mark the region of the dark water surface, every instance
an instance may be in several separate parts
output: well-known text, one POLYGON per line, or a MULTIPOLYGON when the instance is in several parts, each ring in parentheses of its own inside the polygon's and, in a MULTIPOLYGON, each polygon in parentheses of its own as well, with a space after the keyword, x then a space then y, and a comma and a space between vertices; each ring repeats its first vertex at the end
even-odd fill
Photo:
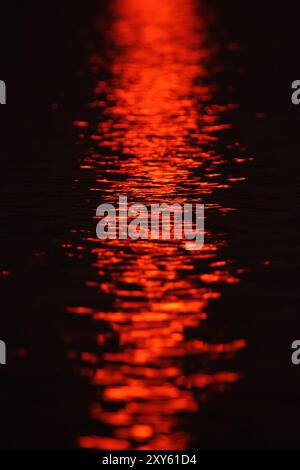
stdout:
MULTIPOLYGON (((292 61, 293 28, 289 23, 289 12, 280 8, 270 11, 265 3, 244 9, 232 0, 225 9, 220 3, 191 0, 115 0, 99 6, 95 3, 83 16, 80 7, 71 17, 64 11, 56 18, 57 38, 47 35, 53 27, 49 17, 27 18, 41 44, 28 40, 21 51, 26 59, 28 50, 33 50, 30 61, 32 68, 24 83, 36 84, 36 95, 29 107, 18 108, 18 96, 12 96, 13 105, 5 117, 2 168, 6 196, 2 201, 2 288, 1 335, 9 347, 8 367, 1 369, 1 403, 3 407, 3 448, 183 449, 193 448, 297 447, 299 375, 290 360, 290 343, 299 336, 297 273, 299 182, 297 113, 289 104, 289 82, 297 78, 292 61), (101 241, 96 238, 96 207, 103 202, 117 203, 119 195, 127 195, 129 202, 156 203, 205 203, 205 245, 201 251, 186 251, 183 241, 119 240, 101 241), (285 33, 281 43, 275 38, 279 24, 285 33), (45 68, 42 82, 33 74, 45 68), (11 135, 13 126, 19 127, 19 134, 11 135), (277 55, 281 54, 284 62, 279 65, 277 55)), ((23 16, 17 25, 26 39, 23 16)), ((26 60, 11 70, 25 70, 26 60)))

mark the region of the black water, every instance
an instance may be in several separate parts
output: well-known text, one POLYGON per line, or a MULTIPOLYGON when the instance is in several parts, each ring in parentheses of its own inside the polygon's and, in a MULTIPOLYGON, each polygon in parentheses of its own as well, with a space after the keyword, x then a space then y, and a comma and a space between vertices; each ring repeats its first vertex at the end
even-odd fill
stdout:
MULTIPOLYGON (((98 331, 110 331, 111 322, 104 322, 95 328, 95 321, 87 316, 73 316, 66 313, 66 306, 83 304, 98 307, 98 297, 83 286, 92 277, 93 256, 88 251, 83 259, 68 258, 64 245, 70 241, 70 229, 86 227, 88 219, 84 200, 92 178, 81 181, 79 189, 74 185, 85 149, 78 144, 78 135, 72 124, 75 119, 92 118, 85 107, 92 94, 93 79, 87 63, 88 49, 86 41, 98 41, 99 50, 104 56, 108 45, 91 27, 97 12, 106 24, 108 12, 94 3, 84 11, 53 7, 46 12, 30 10, 10 13, 3 31, 1 73, 8 85, 10 104, 1 109, 1 168, 3 195, 1 199, 1 270, 12 274, 1 276, 1 299, 0 338, 6 341, 8 348, 8 365, 1 368, 1 448, 76 448, 79 436, 114 434, 113 426, 95 424, 90 418, 90 405, 102 399, 82 371, 82 362, 70 359, 70 350, 104 354, 96 348, 98 331), (58 109, 49 107, 50 103, 61 103, 58 109)), ((227 115, 232 127, 217 146, 222 150, 223 140, 237 139, 253 159, 244 166, 242 174, 246 181, 212 197, 211 201, 236 210, 225 218, 212 214, 210 229, 217 234, 223 234, 227 243, 222 252, 222 256, 245 269, 238 284, 221 284, 216 287, 222 296, 207 306, 207 322, 190 334, 212 344, 222 341, 229 343, 240 337, 246 340, 246 347, 231 358, 217 358, 217 366, 198 365, 206 371, 230 370, 241 374, 241 378, 223 390, 209 390, 199 408, 192 413, 176 413, 176 430, 189 437, 189 446, 200 448, 297 448, 299 371, 290 361, 290 343, 298 337, 300 326, 298 315, 298 244, 299 234, 298 135, 299 111, 290 103, 290 83, 299 77, 296 50, 298 8, 290 3, 253 2, 248 6, 232 1, 225 3, 209 2, 216 26, 210 32, 216 43, 238 44, 240 50, 220 51, 216 63, 223 67, 209 83, 218 83, 217 99, 228 103, 228 93, 240 109, 227 115)), ((192 371, 193 360, 187 353, 182 370, 187 377, 192 371)), ((228 161, 221 170, 226 177, 235 170, 228 161)), ((118 353, 118 345, 112 345, 113 354, 118 353)))

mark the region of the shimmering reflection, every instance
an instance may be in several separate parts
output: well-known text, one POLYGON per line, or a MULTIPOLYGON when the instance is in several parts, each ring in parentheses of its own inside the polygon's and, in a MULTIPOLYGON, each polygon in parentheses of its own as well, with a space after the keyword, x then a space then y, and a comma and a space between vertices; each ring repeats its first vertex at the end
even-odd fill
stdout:
MULTIPOLYGON (((205 247, 199 252, 187 252, 182 241, 113 240, 103 243, 95 238, 96 219, 93 227, 74 228, 71 242, 65 246, 70 256, 91 260, 95 275, 85 283, 100 300, 91 305, 72 304, 66 309, 70 315, 86 315, 94 318, 97 341, 93 354, 75 345, 69 356, 83 360, 81 372, 88 376, 97 397, 91 407, 91 433, 79 437, 79 446, 108 449, 183 449, 189 447, 190 435, 181 425, 180 416, 197 412, 210 390, 223 391, 241 377, 229 367, 236 352, 246 346, 242 338, 221 342, 208 342, 201 338, 201 324, 206 321, 208 303, 220 297, 222 285, 239 283, 242 269, 235 268, 235 263, 222 254, 226 241, 223 234, 206 231, 205 247), (228 361, 228 370, 211 366, 221 358, 228 361)), ((93 214, 98 203, 117 201, 119 195, 128 195, 129 202, 158 203, 200 202, 205 204, 207 217, 223 217, 233 209, 209 201, 209 196, 243 178, 235 178, 219 169, 227 157, 221 152, 220 133, 231 127, 225 120, 225 114, 233 105, 218 105, 214 100, 217 88, 211 77, 217 62, 217 47, 209 44, 204 17, 197 13, 194 0, 116 0, 114 5, 112 22, 107 33, 107 55, 105 59, 97 52, 97 44, 90 56, 91 71, 95 78, 94 97, 88 105, 92 121, 75 121, 79 135, 84 141, 85 156, 78 179, 88 184, 91 196, 87 197, 86 213, 93 214)), ((238 143, 233 141, 231 158, 236 158, 237 165, 245 160, 238 143)))

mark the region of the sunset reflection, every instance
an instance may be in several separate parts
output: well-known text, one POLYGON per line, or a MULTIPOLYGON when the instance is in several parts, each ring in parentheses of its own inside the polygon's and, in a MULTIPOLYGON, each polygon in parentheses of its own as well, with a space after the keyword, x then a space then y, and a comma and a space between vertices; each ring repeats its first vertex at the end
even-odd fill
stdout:
MULTIPOLYGON (((89 224, 85 229, 74 228, 71 240, 65 246, 68 255, 91 263, 94 274, 93 278, 84 280, 94 296, 97 292, 99 302, 68 305, 67 314, 93 317, 97 337, 93 352, 84 351, 74 343, 69 357, 81 357, 81 373, 88 376, 96 397, 91 406, 91 432, 78 438, 80 447, 107 449, 187 449, 190 444, 190 435, 181 425, 180 417, 184 414, 198 413, 210 390, 222 392, 240 379, 243 373, 234 371, 229 367, 237 352, 246 346, 244 338, 210 342, 201 338, 201 326, 207 319, 209 303, 221 297, 223 285, 239 283, 244 270, 222 254, 227 242, 225 235, 206 229, 204 249, 193 252, 185 250, 184 242, 179 240, 113 240, 102 242, 96 238, 95 231, 89 224), (228 361, 228 370, 210 367, 221 358, 228 361)), ((217 89, 212 77, 218 58, 217 46, 212 44, 208 35, 205 14, 197 9, 194 0, 115 0, 106 38, 109 45, 106 59, 97 54, 97 44, 90 56, 90 70, 94 77, 94 96, 87 106, 94 119, 90 122, 75 120, 74 125, 87 146, 78 179, 88 184, 87 211, 94 216, 97 204, 104 202, 115 203, 120 195, 127 195, 130 202, 155 203, 205 203, 206 217, 223 217, 233 209, 206 199, 219 190, 228 188, 244 178, 224 174, 220 167, 228 157, 220 152, 220 132, 226 132, 231 126, 226 120, 226 113, 235 107, 233 103, 219 105, 215 100, 217 89)), ((232 157, 242 157, 238 142, 232 142, 232 157)))

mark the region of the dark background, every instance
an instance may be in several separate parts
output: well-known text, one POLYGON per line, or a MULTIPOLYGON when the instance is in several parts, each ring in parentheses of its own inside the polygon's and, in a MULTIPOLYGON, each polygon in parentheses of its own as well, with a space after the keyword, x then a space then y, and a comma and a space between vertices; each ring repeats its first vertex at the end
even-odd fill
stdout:
MULTIPOLYGON (((97 8, 97 2, 67 6, 56 0, 39 6, 18 5, 1 8, 0 49, 0 79, 6 80, 8 105, 0 107, 1 211, 0 270, 13 266, 13 280, 2 277, 0 292, 0 338, 8 342, 8 365, 0 369, 1 448, 72 448, 82 421, 88 416, 88 405, 83 409, 78 407, 77 399, 88 402, 90 392, 79 378, 75 378, 66 359, 65 347, 60 338, 68 326, 62 324, 63 306, 62 298, 70 287, 67 262, 56 240, 69 230, 71 203, 60 204, 61 195, 70 192, 72 183, 71 173, 77 161, 70 122, 89 91, 89 83, 82 78, 85 65, 82 37, 97 8), (51 254, 51 261, 47 268, 47 277, 42 277, 45 267, 32 258, 32 251, 46 248, 51 254), (32 342, 37 344, 39 355, 21 362, 16 352, 32 342), (58 101, 64 104, 63 110, 56 111, 49 105, 58 101)), ((299 148, 300 108, 291 104, 291 82, 300 78, 297 46, 299 33, 300 5, 292 2, 212 0, 208 2, 218 14, 222 27, 218 34, 241 44, 240 61, 245 71, 237 85, 237 97, 243 112, 243 119, 236 123, 237 133, 256 160, 249 174, 249 184, 241 194, 241 216, 235 220, 233 242, 237 251, 251 269, 245 283, 220 307, 247 337, 248 345, 247 351, 240 361, 247 374, 245 381, 236 387, 227 399, 230 406, 225 407, 221 398, 208 405, 202 413, 206 431, 199 429, 194 434, 195 448, 299 448, 300 396, 300 367, 291 365, 291 342, 300 337, 299 294, 299 148), (273 260, 269 270, 258 269, 256 260, 273 260), (257 112, 264 113, 266 119, 254 119, 257 112), (225 426, 215 427, 221 416, 225 426)), ((103 9, 107 2, 100 2, 103 9)))

